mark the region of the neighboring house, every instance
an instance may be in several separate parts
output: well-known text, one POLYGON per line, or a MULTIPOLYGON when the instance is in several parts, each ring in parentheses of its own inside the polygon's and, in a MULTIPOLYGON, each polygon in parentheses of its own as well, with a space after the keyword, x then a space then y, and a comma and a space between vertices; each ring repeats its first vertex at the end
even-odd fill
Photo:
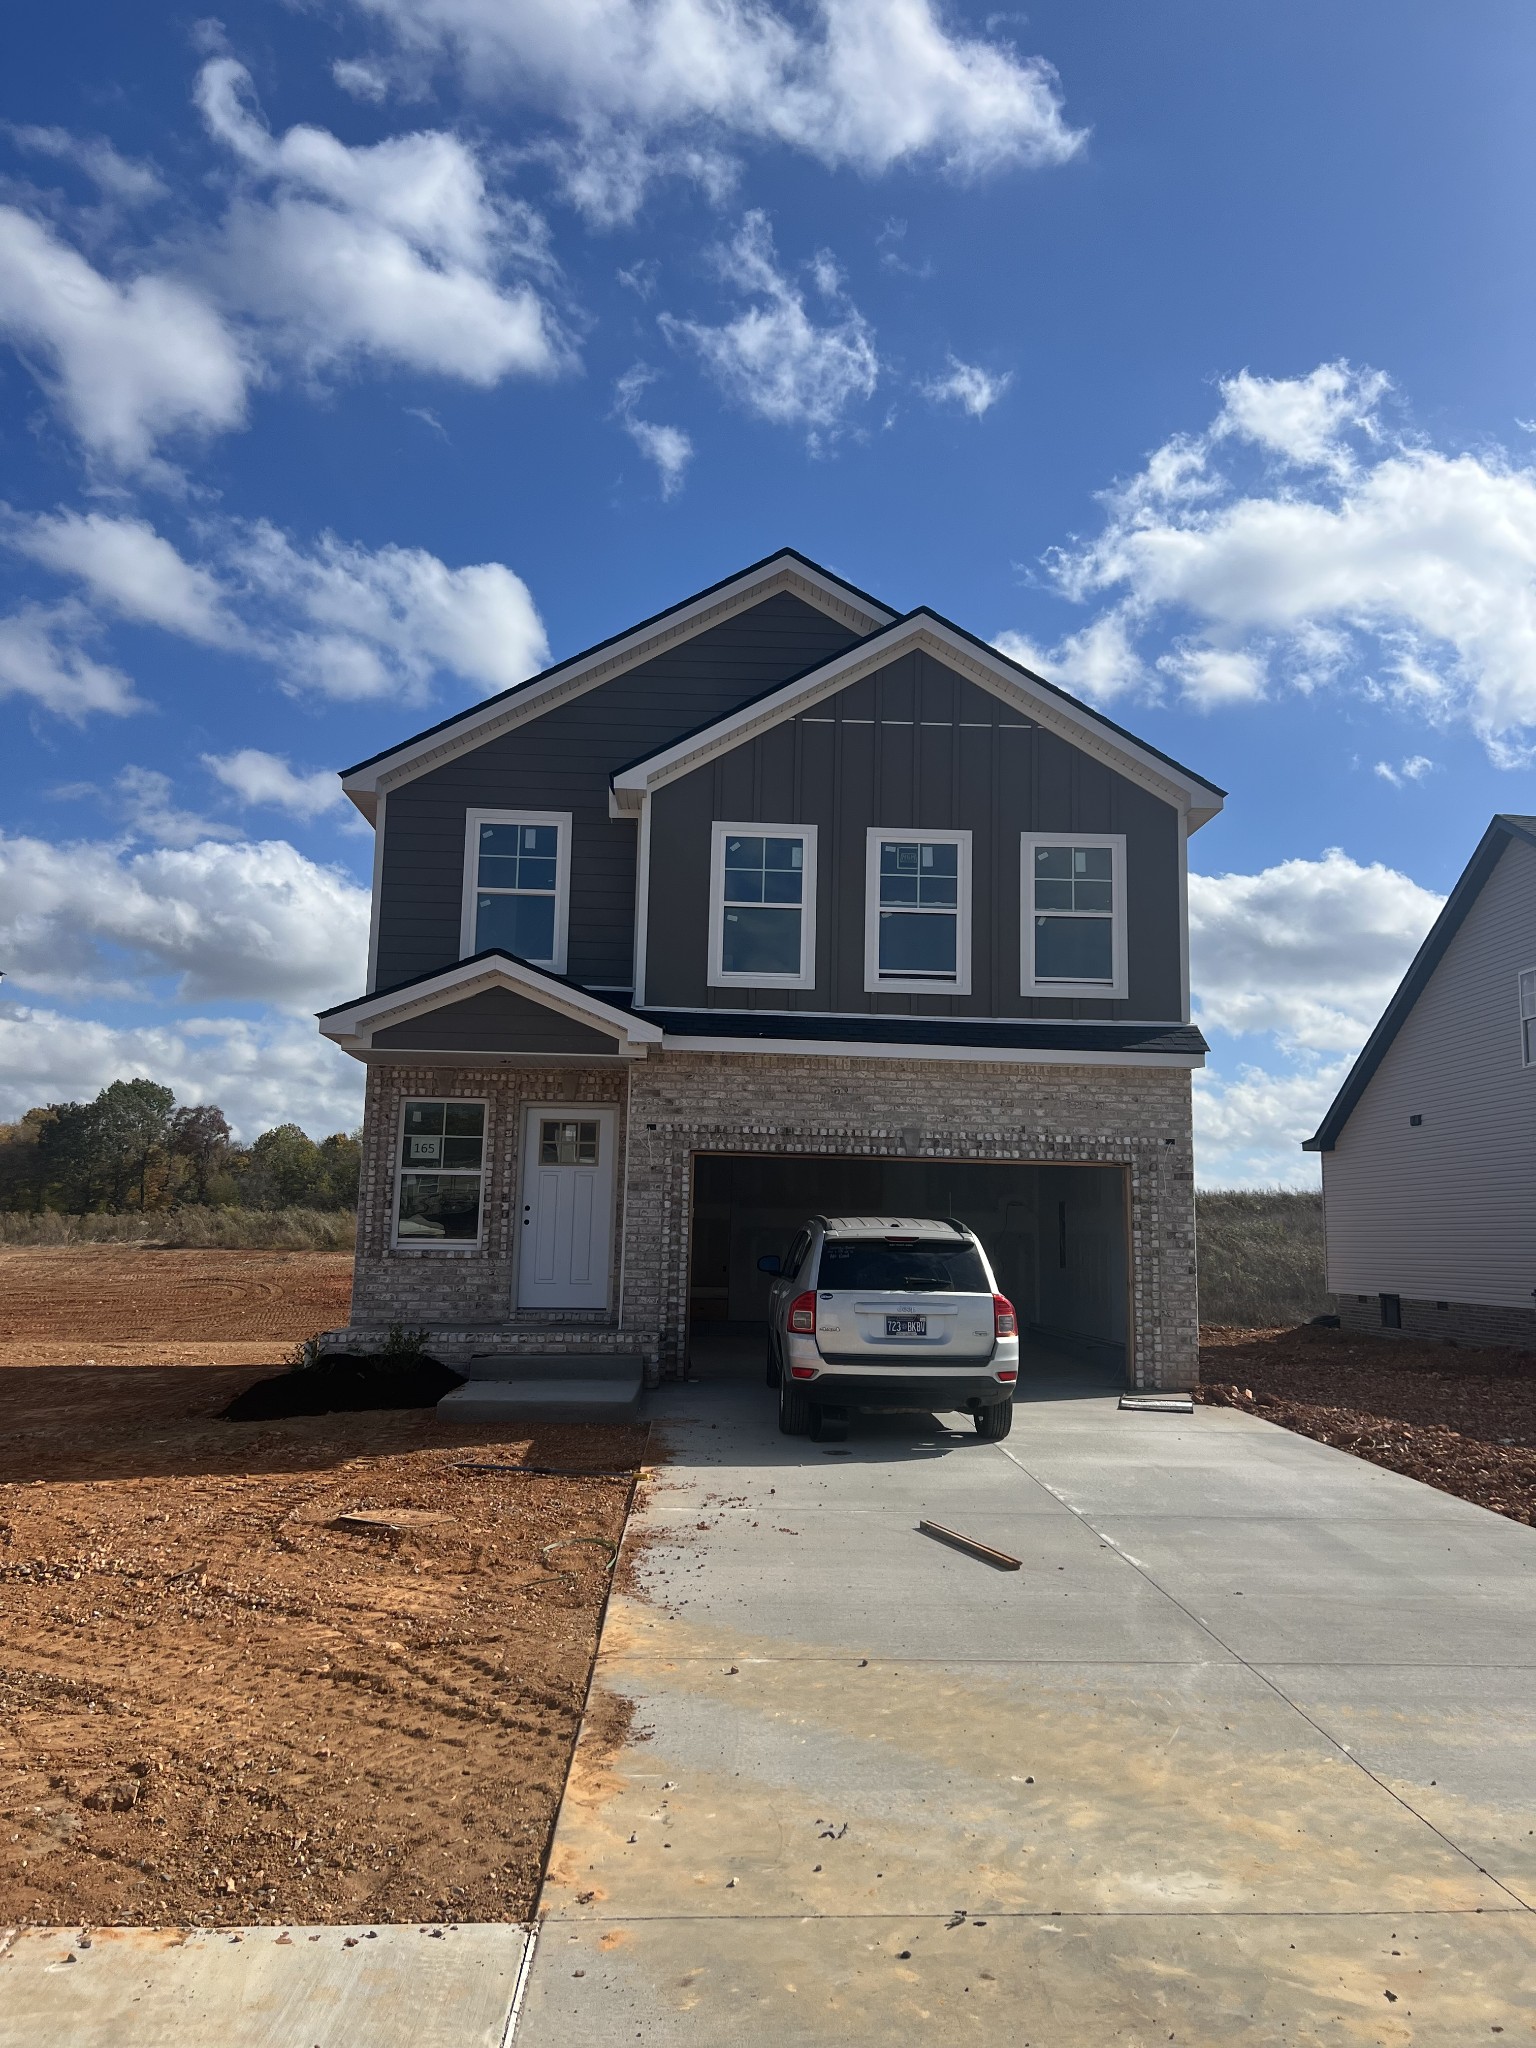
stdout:
POLYGON ((1318 1131, 1303 1147, 1322 1154, 1328 1282, 1347 1327, 1536 1347, 1536 817, 1499 815, 1492 822, 1318 1131))
POLYGON ((653 1372, 681 1371, 692 1331, 766 1315, 762 1252, 781 1252, 814 1212, 957 1214, 980 1231, 1028 1329, 1122 1358, 1137 1386, 1192 1384, 1197 1337, 1189 1075, 1206 1050, 1189 1017, 1185 837, 1221 809, 1221 791, 924 607, 902 616, 788 549, 626 632, 345 772, 344 788, 377 831, 368 993, 323 1014, 321 1030, 369 1067, 352 1345, 368 1345, 393 1321, 429 1329, 438 1351, 641 1352, 653 1372))

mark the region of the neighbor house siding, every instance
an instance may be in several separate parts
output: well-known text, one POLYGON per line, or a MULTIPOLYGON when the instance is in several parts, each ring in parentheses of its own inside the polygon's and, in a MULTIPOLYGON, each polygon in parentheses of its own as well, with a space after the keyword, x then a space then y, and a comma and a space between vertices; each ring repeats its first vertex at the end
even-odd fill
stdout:
POLYGON ((459 959, 467 810, 531 808, 573 814, 567 973, 586 985, 624 989, 632 980, 636 827, 608 815, 610 773, 840 652, 856 638, 850 628, 791 594, 779 593, 599 686, 389 791, 380 879, 376 986, 386 989, 459 959))
POLYGON ((1530 1310, 1536 1285, 1536 1067, 1523 1067, 1516 976, 1536 964, 1536 847, 1511 839, 1323 1162, 1329 1286, 1339 1296, 1367 1295, 1370 1318, 1382 1292, 1421 1302, 1479 1303, 1530 1310))
POLYGON ((657 1008, 717 1008, 1100 1020, 1175 1020, 1183 1017, 1179 816, 1177 810, 924 652, 908 655, 657 790, 653 797, 645 1002, 657 1008), (817 969, 814 989, 710 988, 707 981, 711 825, 713 821, 818 825, 817 969), (1021 992, 1021 839, 1025 831, 1125 834, 1129 995, 1124 1001, 1024 997, 1021 992), (866 841, 873 825, 972 832, 971 992, 966 996, 866 992, 864 985, 866 841))

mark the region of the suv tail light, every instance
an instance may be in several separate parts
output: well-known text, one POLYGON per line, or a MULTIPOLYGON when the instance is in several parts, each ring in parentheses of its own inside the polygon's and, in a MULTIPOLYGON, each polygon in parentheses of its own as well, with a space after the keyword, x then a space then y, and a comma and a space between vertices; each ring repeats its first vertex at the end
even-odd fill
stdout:
POLYGON ((1019 1332, 1016 1311, 1010 1300, 1000 1294, 993 1294, 995 1337, 1014 1337, 1019 1332))
POLYGON ((814 1292, 805 1292, 794 1299, 789 1310, 788 1327, 791 1333, 815 1335, 816 1329, 816 1297, 814 1292))

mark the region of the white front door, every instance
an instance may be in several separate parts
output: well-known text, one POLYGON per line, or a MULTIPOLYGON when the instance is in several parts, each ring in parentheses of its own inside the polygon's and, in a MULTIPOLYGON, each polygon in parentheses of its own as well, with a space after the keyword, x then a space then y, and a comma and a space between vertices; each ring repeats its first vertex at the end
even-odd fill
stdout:
POLYGON ((615 1109, 534 1104, 526 1108, 522 1166, 517 1302, 521 1309, 604 1309, 608 1304, 616 1138, 615 1109))

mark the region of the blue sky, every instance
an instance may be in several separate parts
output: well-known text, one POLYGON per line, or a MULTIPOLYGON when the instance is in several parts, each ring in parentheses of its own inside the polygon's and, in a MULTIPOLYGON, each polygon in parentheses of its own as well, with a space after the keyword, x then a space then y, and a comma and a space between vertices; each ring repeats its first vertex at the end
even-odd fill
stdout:
POLYGON ((370 842, 328 772, 789 542, 901 607, 925 601, 1026 659, 1231 790, 1227 813, 1193 841, 1196 994, 1214 1056, 1199 1084, 1200 1173, 1207 1183, 1312 1182, 1298 1149, 1494 809, 1536 811, 1536 235, 1536 24, 1527 5, 1295 4, 1272 10, 1109 0, 1002 13, 901 0, 758 6, 739 0, 394 0, 229 7, 219 19, 67 3, 11 20, 0 75, 0 967, 0 1116, 141 1071, 224 1106, 246 1133, 291 1117, 319 1132, 357 1119, 359 1070, 315 1035, 310 1013, 359 989, 370 842))

